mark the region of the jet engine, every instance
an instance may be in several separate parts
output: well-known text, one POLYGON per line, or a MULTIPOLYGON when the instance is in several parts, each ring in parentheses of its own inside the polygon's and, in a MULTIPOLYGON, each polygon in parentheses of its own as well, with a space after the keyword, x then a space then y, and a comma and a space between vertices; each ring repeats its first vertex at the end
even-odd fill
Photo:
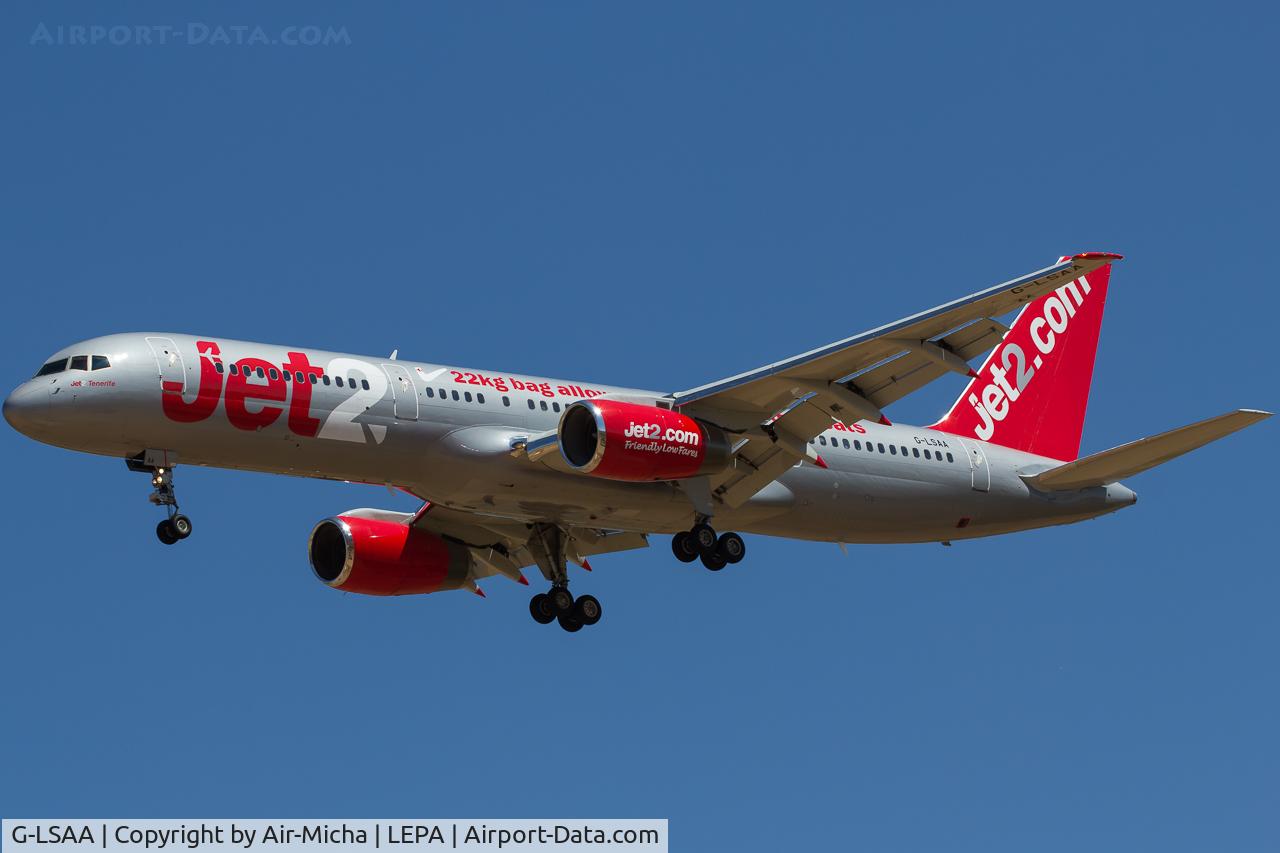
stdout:
POLYGON ((308 546, 309 559, 315 575, 328 586, 348 592, 384 596, 428 593, 459 588, 465 584, 470 574, 470 554, 466 547, 397 521, 341 515, 320 521, 312 531, 308 546))
POLYGON ((641 404, 603 399, 575 402, 565 410, 558 427, 559 446, 566 462, 579 472, 611 480, 642 482, 683 479, 723 470, 731 459, 729 440, 721 429, 675 411, 641 404))

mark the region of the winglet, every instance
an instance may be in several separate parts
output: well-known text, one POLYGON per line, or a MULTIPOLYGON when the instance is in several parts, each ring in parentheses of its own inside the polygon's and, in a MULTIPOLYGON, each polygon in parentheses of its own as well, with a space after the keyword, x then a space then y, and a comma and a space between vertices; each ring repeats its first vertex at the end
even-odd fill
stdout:
POLYGON ((1119 254, 1106 252, 1083 252, 1071 256, 1072 259, 1089 260, 1106 260, 1112 262, 1122 260, 1124 256, 1119 254))

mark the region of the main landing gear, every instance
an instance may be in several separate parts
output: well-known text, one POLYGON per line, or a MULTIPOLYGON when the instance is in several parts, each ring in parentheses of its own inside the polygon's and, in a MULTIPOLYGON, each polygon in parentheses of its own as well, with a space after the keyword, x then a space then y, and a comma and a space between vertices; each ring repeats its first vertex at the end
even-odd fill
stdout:
POLYGON ((583 595, 575 598, 568 588, 566 534, 557 525, 538 523, 533 526, 529 547, 538 565, 552 585, 548 592, 535 594, 530 601, 530 613, 536 622, 547 625, 556 620, 564 630, 572 633, 599 622, 602 612, 601 603, 592 595, 583 595))
POLYGON ((741 536, 731 532, 717 535, 714 529, 704 521, 699 521, 688 531, 675 534, 672 539, 672 549, 674 554, 680 561, 688 563, 700 558, 706 568, 713 571, 719 571, 729 564, 736 564, 744 558, 746 549, 745 543, 741 536))
POLYGON ((153 466, 138 458, 125 460, 131 470, 150 474, 153 489, 148 499, 151 503, 166 508, 168 517, 157 524, 156 529, 157 538, 164 544, 171 545, 189 537, 193 529, 190 519, 179 512, 173 480, 173 466, 153 466))
POLYGON ((568 632, 575 632, 586 626, 595 624, 601 619, 602 609, 598 600, 589 594, 580 596, 575 599, 566 586, 553 586, 548 592, 535 594, 530 601, 530 611, 534 620, 541 624, 547 624, 557 620, 561 627, 568 632))

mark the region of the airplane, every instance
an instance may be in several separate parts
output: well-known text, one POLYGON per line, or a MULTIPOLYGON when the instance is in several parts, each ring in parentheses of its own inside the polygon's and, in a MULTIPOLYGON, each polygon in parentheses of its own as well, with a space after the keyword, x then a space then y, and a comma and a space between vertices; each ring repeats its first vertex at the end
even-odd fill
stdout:
POLYGON ((498 575, 528 585, 522 569, 535 565, 550 587, 529 600, 532 618, 574 632, 601 620, 599 599, 569 592, 569 564, 590 568, 589 557, 646 547, 651 534, 670 534, 674 557, 718 571, 745 558, 746 544, 739 532, 845 544, 941 542, 997 535, 1094 518, 1135 504, 1137 494, 1118 482, 1271 416, 1259 410, 1241 409, 1081 458, 1080 441, 1112 265, 1121 255, 1089 251, 929 310, 763 367, 684 391, 660 392, 500 372, 373 357, 167 332, 114 334, 61 349, 3 402, 3 416, 16 430, 46 444, 124 459, 129 469, 151 475, 151 501, 166 511, 155 533, 168 546, 190 537, 193 522, 179 511, 174 482, 176 465, 197 465, 386 485, 423 501, 415 513, 359 507, 319 521, 310 533, 307 555, 316 578, 335 590, 383 596, 465 589, 483 595, 478 580, 498 575), (969 382, 945 416, 928 427, 893 424, 883 413, 889 404, 952 372, 969 382), (996 319, 1021 308, 1011 326, 996 319), (969 362, 989 352, 977 371, 969 362))

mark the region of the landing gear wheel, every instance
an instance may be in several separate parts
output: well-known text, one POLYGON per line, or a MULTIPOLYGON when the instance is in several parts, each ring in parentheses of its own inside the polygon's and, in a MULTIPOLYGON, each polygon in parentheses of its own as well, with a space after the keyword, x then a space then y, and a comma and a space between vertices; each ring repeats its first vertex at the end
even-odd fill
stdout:
POLYGON ((560 625, 565 631, 572 633, 581 630, 584 624, 569 613, 561 613, 557 618, 560 625))
POLYGON ((553 610, 558 615, 562 617, 566 614, 570 612, 574 605, 574 597, 566 587, 553 587, 547 594, 553 610))
POLYGON ((702 555, 701 560, 704 566, 711 571, 721 571, 727 564, 726 559, 715 553, 712 554, 706 554, 702 555))
POLYGON ((180 538, 169 518, 158 523, 156 530, 157 537, 163 544, 170 545, 175 544, 180 538))
POLYGON ((595 597, 588 594, 578 597, 575 602, 572 613, 574 619, 588 626, 596 624, 600 620, 602 613, 601 605, 595 597))
POLYGON ((731 532, 720 535, 716 549, 716 555, 724 559, 727 564, 736 564, 744 558, 746 549, 745 543, 740 535, 731 532))
POLYGON ((179 540, 187 538, 192 534, 192 525, 190 519, 184 515, 177 514, 169 520, 172 530, 179 540))
POLYGON ((529 606, 531 615, 534 620, 540 624, 549 624, 557 618, 548 595, 544 593, 537 593, 531 598, 529 606))
POLYGON ((673 535, 671 546, 675 557, 682 562, 687 563, 692 562, 698 558, 699 552, 694 540, 689 532, 681 532, 673 535))
POLYGON ((695 544, 698 552, 703 556, 712 554, 716 548, 717 540, 716 532, 710 525, 703 523, 698 523, 689 531, 689 535, 695 544))

